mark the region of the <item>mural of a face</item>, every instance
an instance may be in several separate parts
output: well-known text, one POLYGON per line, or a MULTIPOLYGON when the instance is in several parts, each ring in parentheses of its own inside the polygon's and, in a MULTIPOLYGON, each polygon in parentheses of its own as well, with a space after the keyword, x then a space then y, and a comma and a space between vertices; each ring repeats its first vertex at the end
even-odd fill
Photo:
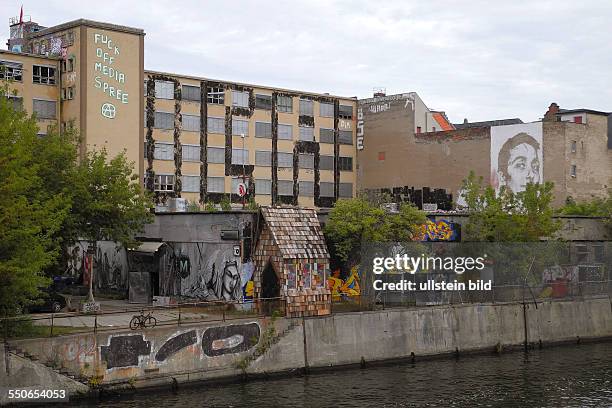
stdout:
POLYGON ((231 300, 236 298, 235 294, 236 288, 239 288, 240 276, 238 272, 237 266, 236 262, 228 262, 224 269, 224 273, 222 278, 222 282, 223 288, 222 297, 226 300, 231 300))
POLYGON ((540 144, 531 136, 525 133, 519 133, 506 141, 503 145, 499 152, 498 163, 498 167, 500 186, 504 185, 510 190, 515 193, 525 191, 527 183, 540 183, 540 165, 539 154, 540 144))

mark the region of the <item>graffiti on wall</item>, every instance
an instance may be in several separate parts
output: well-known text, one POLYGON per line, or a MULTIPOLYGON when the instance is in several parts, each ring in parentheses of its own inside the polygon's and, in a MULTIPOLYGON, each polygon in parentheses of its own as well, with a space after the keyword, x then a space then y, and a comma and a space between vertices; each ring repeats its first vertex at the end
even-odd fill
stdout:
POLYGON ((250 324, 232 325, 217 327, 207 328, 202 335, 202 349, 205 355, 210 357, 243 352, 248 350, 255 346, 259 341, 261 329, 257 323, 248 323, 250 324))
POLYGON ((415 237, 414 241, 456 241, 460 240, 460 225, 451 221, 442 219, 437 221, 433 220, 429 220, 420 226, 419 234, 415 237))
POLYGON ((503 186, 515 193, 524 191, 527 183, 541 183, 543 179, 543 156, 542 137, 543 131, 542 122, 529 123, 503 126, 491 126, 491 145, 490 149, 491 159, 491 184, 498 194, 503 186))
POLYGON ((140 356, 148 356, 151 352, 151 341, 145 341, 142 334, 137 335, 128 335, 111 337, 108 346, 100 346, 100 354, 101 360, 107 362, 107 369, 118 367, 122 367, 139 366, 140 356))
POLYGON ((325 262, 319 262, 306 259, 293 259, 285 262, 285 268, 287 279, 287 289, 303 288, 312 289, 322 287, 325 281, 325 277, 329 275, 329 264, 325 262))
MULTIPOLYGON (((110 290, 115 291, 123 291, 127 289, 128 268, 127 253, 125 249, 120 245, 110 241, 98 241, 93 258, 94 280, 94 284, 97 290, 102 292, 110 290)), ((68 248, 67 254, 66 267, 64 275, 77 278, 85 284, 88 282, 88 276, 82 276, 88 273, 87 262, 87 254, 88 242, 84 241, 80 241, 68 248)))
POLYGON ((181 350, 197 343, 197 335, 195 330, 192 330, 173 337, 166 341, 158 351, 155 356, 155 361, 162 362, 169 358, 181 350))
POLYGON ((339 300, 347 297, 358 296, 361 294, 359 273, 359 265, 354 265, 351 269, 350 273, 346 280, 342 280, 340 269, 336 269, 327 280, 327 287, 331 292, 333 300, 339 300))

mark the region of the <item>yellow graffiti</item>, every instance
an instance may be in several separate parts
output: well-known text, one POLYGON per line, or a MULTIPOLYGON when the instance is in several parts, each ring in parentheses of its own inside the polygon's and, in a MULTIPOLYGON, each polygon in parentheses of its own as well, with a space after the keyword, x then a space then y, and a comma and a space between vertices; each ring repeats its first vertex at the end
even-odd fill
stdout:
POLYGON ((351 273, 348 278, 344 281, 340 278, 340 270, 338 269, 334 271, 332 276, 327 279, 327 284, 328 288, 331 292, 333 300, 339 300, 343 296, 351 297, 360 295, 360 286, 359 281, 358 266, 354 266, 351 270, 351 273))
POLYGON ((455 231, 453 227, 450 222, 443 220, 435 222, 429 220, 424 224, 420 224, 420 230, 415 239, 415 241, 448 241, 454 238, 455 231))

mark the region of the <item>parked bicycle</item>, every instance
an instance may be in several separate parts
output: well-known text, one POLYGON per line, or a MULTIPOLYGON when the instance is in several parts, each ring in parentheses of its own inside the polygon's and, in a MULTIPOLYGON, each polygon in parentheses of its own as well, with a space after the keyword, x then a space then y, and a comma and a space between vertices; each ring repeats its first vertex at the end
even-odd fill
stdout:
POLYGON ((150 328, 155 327, 157 323, 156 318, 151 315, 151 312, 144 314, 144 311, 141 311, 140 315, 134 315, 130 322, 130 329, 135 330, 139 328, 150 328))

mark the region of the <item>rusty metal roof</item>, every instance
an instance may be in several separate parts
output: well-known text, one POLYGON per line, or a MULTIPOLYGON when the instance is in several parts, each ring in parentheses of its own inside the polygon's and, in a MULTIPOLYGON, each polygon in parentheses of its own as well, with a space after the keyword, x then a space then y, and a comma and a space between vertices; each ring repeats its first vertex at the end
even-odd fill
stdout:
POLYGON ((274 240, 281 252, 282 257, 286 259, 303 258, 330 258, 320 224, 314 209, 287 207, 261 207, 263 217, 273 236, 274 240))

